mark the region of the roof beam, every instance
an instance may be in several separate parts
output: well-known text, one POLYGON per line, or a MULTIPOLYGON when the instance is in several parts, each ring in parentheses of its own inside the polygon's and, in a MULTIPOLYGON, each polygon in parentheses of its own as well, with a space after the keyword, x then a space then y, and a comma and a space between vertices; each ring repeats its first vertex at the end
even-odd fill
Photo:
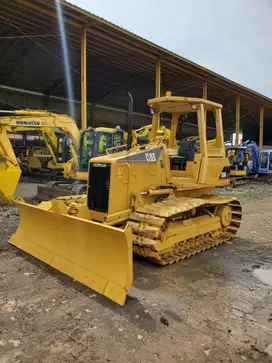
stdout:
MULTIPOLYGON (((47 9, 27 0, 15 0, 16 2, 36 11, 46 15, 50 17, 57 18, 57 15, 55 11, 47 10, 47 9)), ((78 24, 78 23, 66 18, 65 16, 64 21, 68 24, 69 24, 78 29, 82 29, 83 27, 83 25, 78 24)))
MULTIPOLYGON (((115 37, 111 35, 111 36, 106 35, 100 31, 98 31, 88 27, 88 24, 84 23, 80 25, 78 22, 75 22, 67 18, 67 16, 62 17, 66 23, 71 25, 77 28, 82 30, 85 25, 87 32, 93 35, 96 35, 103 39, 105 39, 111 42, 112 43, 120 45, 122 47, 126 47, 126 48, 138 53, 145 57, 147 57, 151 59, 156 59, 156 55, 152 55, 141 49, 135 46, 128 44, 131 42, 123 40, 125 39, 120 40, 115 37)), ((55 11, 48 10, 43 7, 40 6, 30 2, 27 0, 17 0, 15 1, 27 7, 47 15, 56 19, 57 19, 57 15, 55 11)), ((67 4, 66 2, 64 5, 66 6, 67 4)), ((61 1, 62 5, 64 3, 61 1)))

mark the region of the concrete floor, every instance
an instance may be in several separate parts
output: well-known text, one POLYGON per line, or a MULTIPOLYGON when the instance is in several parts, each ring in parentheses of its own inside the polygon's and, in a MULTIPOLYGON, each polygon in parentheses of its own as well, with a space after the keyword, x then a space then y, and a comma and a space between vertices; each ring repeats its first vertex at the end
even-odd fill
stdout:
POLYGON ((240 198, 244 211, 244 218, 239 236, 226 244, 202 253, 175 265, 161 267, 138 260, 134 260, 134 281, 125 306, 121 307, 21 251, 7 245, 7 239, 14 231, 18 222, 18 216, 15 208, 4 209, 0 216, 0 221, 5 230, 0 232, 2 247, 0 254, 0 363, 99 362, 133 363, 164 362, 170 363, 185 362, 201 363, 234 362, 272 362, 272 186, 244 186, 234 192, 240 198))
POLYGON ((19 182, 16 189, 15 193, 15 197, 20 197, 27 200, 35 198, 35 197, 37 194, 37 186, 42 184, 38 183, 31 182, 33 183, 23 182, 19 182))

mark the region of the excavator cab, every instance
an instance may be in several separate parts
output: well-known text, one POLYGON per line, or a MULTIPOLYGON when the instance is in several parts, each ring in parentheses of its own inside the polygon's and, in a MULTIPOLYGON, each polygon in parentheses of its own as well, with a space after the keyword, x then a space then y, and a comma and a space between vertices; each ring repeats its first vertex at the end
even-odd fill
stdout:
POLYGON ((262 150, 260 153, 260 165, 258 171, 259 174, 262 175, 272 175, 272 150, 270 149, 265 149, 267 150, 262 150))
POLYGON ((247 148, 244 146, 228 146, 226 150, 227 157, 229 158, 231 171, 230 173, 231 177, 236 176, 245 176, 247 175, 247 171, 248 157, 247 148))
MULTIPOLYGON (((151 141, 151 136, 152 124, 148 125, 146 125, 139 128, 140 129, 132 130, 132 147, 135 147, 147 144, 151 141)), ((170 130, 168 129, 165 126, 161 126, 157 129, 156 134, 156 138, 159 139, 159 138, 166 144, 167 144, 170 136, 170 130)))
POLYGON ((80 141, 79 158, 79 172, 88 172, 89 159, 98 156, 104 155, 107 153, 107 149, 114 148, 118 148, 118 146, 124 145, 124 131, 119 128, 113 129, 100 127, 95 129, 94 128, 90 128, 82 132, 80 141))
POLYGON ((251 177, 256 175, 258 172, 260 164, 257 144, 253 141, 247 140, 240 145, 236 146, 228 146, 226 149, 226 156, 228 157, 230 164, 230 171, 231 183, 233 187, 249 183, 251 177))
POLYGON ((57 144, 55 150, 55 156, 58 163, 67 163, 69 159, 70 160, 72 156, 69 147, 69 138, 67 134, 62 132, 55 132, 57 140, 57 144))

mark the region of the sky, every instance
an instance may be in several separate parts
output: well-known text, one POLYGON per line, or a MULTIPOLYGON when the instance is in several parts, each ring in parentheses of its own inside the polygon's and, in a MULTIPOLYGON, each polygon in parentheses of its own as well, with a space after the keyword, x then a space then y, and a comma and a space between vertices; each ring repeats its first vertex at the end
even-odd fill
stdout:
POLYGON ((72 3, 153 42, 219 74, 267 96, 272 98, 272 74, 271 70, 272 60, 272 0, 146 0, 67 0, 72 3))

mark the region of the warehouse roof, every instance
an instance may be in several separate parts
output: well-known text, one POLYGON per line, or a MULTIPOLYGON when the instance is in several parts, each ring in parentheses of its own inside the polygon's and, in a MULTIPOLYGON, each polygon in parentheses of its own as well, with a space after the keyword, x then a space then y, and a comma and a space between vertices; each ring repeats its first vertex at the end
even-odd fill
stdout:
MULTIPOLYGON (((272 116, 272 100, 256 92, 223 77, 155 44, 65 1, 61 0, 70 56, 70 65, 72 69, 72 79, 75 92, 74 97, 80 100, 80 61, 81 33, 84 26, 87 31, 87 69, 88 102, 93 103, 125 108, 127 103, 126 94, 128 90, 134 95, 136 111, 147 113, 146 99, 154 97, 155 62, 160 58, 162 69, 162 91, 171 90, 173 95, 178 95, 194 97, 201 97, 203 82, 208 81, 208 98, 224 105, 224 122, 233 127, 235 116, 235 98, 237 94, 241 94, 241 118, 253 117, 258 120, 259 105, 266 106, 265 116, 272 116)), ((0 84, 42 92, 48 95, 52 94, 62 96, 66 95, 57 16, 54 0, 2 0, 0 7, 0 37, 1 41, 0 54, 0 84)))

